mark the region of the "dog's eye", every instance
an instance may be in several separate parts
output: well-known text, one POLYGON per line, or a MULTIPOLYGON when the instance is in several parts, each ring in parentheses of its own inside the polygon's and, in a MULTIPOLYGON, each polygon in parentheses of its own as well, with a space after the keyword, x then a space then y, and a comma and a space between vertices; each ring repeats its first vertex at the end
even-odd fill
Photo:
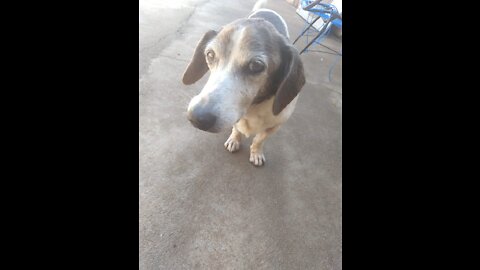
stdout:
POLYGON ((265 66, 263 62, 259 60, 252 60, 249 65, 249 69, 254 73, 258 73, 264 70, 265 68, 265 66))
POLYGON ((215 53, 213 51, 209 51, 206 53, 206 57, 209 62, 213 61, 214 57, 215 59, 215 53))

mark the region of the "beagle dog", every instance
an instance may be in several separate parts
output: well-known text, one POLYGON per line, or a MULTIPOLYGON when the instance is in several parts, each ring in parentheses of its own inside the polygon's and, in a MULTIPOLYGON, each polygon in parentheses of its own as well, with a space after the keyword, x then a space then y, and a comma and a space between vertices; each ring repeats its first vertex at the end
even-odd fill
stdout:
POLYGON ((293 113, 297 100, 299 92, 305 83, 304 70, 298 51, 289 41, 288 28, 283 18, 273 10, 258 8, 247 18, 237 20, 225 26, 218 32, 213 30, 207 31, 197 45, 192 58, 183 76, 183 84, 190 85, 199 80, 210 69, 210 75, 208 81, 199 94, 192 98, 188 106, 187 112, 188 120, 198 129, 214 133, 219 132, 233 126, 231 134, 223 146, 230 152, 239 150, 242 134, 247 137, 255 135, 251 144, 249 161, 256 166, 262 166, 265 162, 263 147, 265 139, 276 131, 293 113))

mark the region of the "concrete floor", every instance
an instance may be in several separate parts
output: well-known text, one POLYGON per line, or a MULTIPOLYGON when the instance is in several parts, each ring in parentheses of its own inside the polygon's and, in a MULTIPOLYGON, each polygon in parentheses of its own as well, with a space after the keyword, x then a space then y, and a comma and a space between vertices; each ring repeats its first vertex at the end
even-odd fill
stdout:
MULTIPOLYGON (((328 71, 334 60, 334 55, 319 53, 308 53, 301 55, 306 71, 307 82, 300 95, 296 109, 289 121, 267 140, 265 147, 266 165, 258 169, 249 163, 249 145, 251 138, 245 141, 239 152, 232 154, 225 150, 223 144, 230 132, 211 134, 193 128, 186 118, 186 108, 190 99, 200 91, 208 76, 191 86, 181 84, 182 75, 198 41, 207 30, 219 28, 235 19, 247 16, 256 0, 236 1, 206 0, 158 1, 140 0, 139 75, 139 141, 140 149, 139 253, 140 269, 342 269, 342 65, 341 58, 332 72, 332 82, 328 81, 328 71)), ((287 22, 292 40, 299 34, 304 24, 291 5, 283 0, 270 0, 267 7, 276 10, 287 22)), ((324 42, 335 49, 341 49, 341 42, 332 36, 324 42)))

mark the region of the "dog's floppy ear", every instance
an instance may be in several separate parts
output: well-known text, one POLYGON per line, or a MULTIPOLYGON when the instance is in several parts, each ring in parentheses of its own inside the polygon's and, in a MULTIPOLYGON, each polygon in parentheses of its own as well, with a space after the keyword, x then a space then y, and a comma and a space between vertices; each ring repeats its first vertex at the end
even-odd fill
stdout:
POLYGON ((206 46, 209 41, 217 35, 217 31, 211 30, 206 32, 202 38, 198 43, 191 60, 187 68, 184 73, 182 82, 187 85, 193 84, 197 81, 208 71, 208 67, 205 59, 204 52, 206 46))
POLYGON ((282 63, 280 67, 282 75, 284 79, 280 84, 275 95, 275 99, 273 105, 273 114, 278 115, 298 94, 305 83, 305 80, 303 66, 298 52, 295 47, 289 45, 285 45, 282 50, 282 63))

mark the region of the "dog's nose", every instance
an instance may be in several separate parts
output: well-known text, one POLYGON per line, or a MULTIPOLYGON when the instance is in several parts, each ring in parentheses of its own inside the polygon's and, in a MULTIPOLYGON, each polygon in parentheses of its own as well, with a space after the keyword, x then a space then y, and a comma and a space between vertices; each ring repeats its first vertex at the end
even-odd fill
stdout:
POLYGON ((216 121, 216 116, 212 114, 206 110, 198 106, 192 110, 188 111, 187 116, 189 121, 197 128, 206 131, 213 127, 216 121))

